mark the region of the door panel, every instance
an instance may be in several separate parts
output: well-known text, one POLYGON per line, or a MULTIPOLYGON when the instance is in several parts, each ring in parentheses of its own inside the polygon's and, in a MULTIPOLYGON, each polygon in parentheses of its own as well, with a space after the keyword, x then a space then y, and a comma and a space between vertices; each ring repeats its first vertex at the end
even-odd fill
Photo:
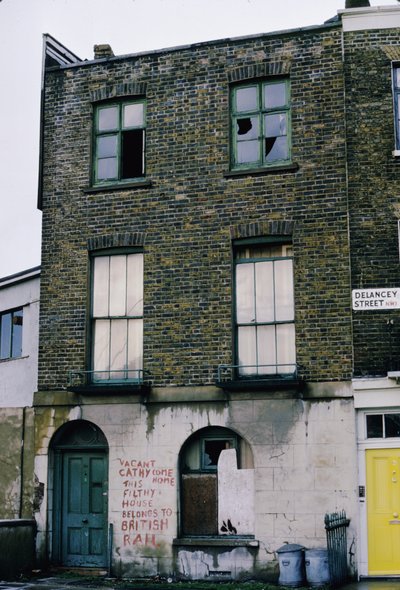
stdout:
POLYGON ((85 453, 67 452, 63 454, 62 479, 62 488, 63 492, 61 525, 62 531, 61 555, 63 565, 72 566, 105 566, 107 554, 107 504, 106 500, 107 494, 106 482, 107 476, 107 465, 106 456, 101 453, 85 453))
POLYGON ((374 575, 395 575, 400 574, 400 449, 379 449, 366 451, 367 487, 367 512, 368 534, 368 552, 369 574, 374 575))

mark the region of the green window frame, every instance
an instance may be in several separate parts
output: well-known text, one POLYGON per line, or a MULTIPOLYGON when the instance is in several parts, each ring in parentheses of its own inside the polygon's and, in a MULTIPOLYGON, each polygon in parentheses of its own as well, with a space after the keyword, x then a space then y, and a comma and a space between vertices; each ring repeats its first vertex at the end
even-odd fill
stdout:
POLYGON ((22 338, 23 316, 23 308, 17 308, 19 309, 10 310, 0 313, 0 360, 4 360, 14 358, 22 357, 22 338))
POLYGON ((145 142, 146 120, 146 101, 142 99, 117 102, 107 102, 96 106, 94 116, 94 147, 93 184, 98 184, 123 182, 145 177, 145 142))
POLYGON ((96 254, 92 260, 92 297, 91 308, 92 360, 92 383, 142 382, 143 378, 143 269, 144 259, 143 252, 133 252, 96 254))
POLYGON ((231 169, 239 169, 265 167, 274 166, 291 162, 291 132, 290 109, 290 81, 286 78, 275 79, 243 84, 232 87, 231 96, 231 169))
POLYGON ((235 345, 236 363, 238 376, 247 378, 294 377, 296 373, 295 324, 292 244, 287 242, 278 242, 253 244, 244 242, 235 246, 234 254, 235 270, 235 345))

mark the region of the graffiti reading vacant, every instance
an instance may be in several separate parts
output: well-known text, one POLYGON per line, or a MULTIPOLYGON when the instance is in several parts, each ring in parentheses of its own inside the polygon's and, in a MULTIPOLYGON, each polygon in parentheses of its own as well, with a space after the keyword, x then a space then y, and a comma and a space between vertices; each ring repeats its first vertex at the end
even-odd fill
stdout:
POLYGON ((156 460, 143 460, 118 458, 118 475, 122 482, 122 493, 121 506, 122 510, 121 529, 123 533, 123 544, 126 546, 139 544, 156 546, 156 533, 166 531, 169 527, 169 520, 173 513, 170 507, 163 505, 163 490, 167 487, 175 487, 176 481, 173 469, 158 466, 156 460))

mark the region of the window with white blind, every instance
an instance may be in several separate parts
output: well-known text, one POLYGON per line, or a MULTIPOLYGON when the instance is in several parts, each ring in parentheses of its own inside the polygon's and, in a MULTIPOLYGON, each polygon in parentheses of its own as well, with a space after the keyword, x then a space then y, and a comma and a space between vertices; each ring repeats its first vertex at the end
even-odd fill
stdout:
POLYGON ((98 255, 93 258, 92 301, 92 379, 95 382, 114 382, 141 381, 143 372, 143 252, 137 252, 128 254, 98 255))
POLYGON ((236 359, 239 376, 250 376, 254 377, 276 375, 288 376, 296 373, 293 270, 292 245, 287 243, 263 243, 261 244, 243 244, 235 246, 235 303, 236 359))

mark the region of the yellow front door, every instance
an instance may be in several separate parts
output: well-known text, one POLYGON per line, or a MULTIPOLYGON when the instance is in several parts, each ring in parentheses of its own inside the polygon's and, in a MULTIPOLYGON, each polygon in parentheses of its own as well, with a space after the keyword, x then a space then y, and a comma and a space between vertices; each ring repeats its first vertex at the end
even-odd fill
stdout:
POLYGON ((378 449, 366 451, 367 514, 368 534, 368 569, 370 575, 391 575, 400 574, 400 449, 378 449))

